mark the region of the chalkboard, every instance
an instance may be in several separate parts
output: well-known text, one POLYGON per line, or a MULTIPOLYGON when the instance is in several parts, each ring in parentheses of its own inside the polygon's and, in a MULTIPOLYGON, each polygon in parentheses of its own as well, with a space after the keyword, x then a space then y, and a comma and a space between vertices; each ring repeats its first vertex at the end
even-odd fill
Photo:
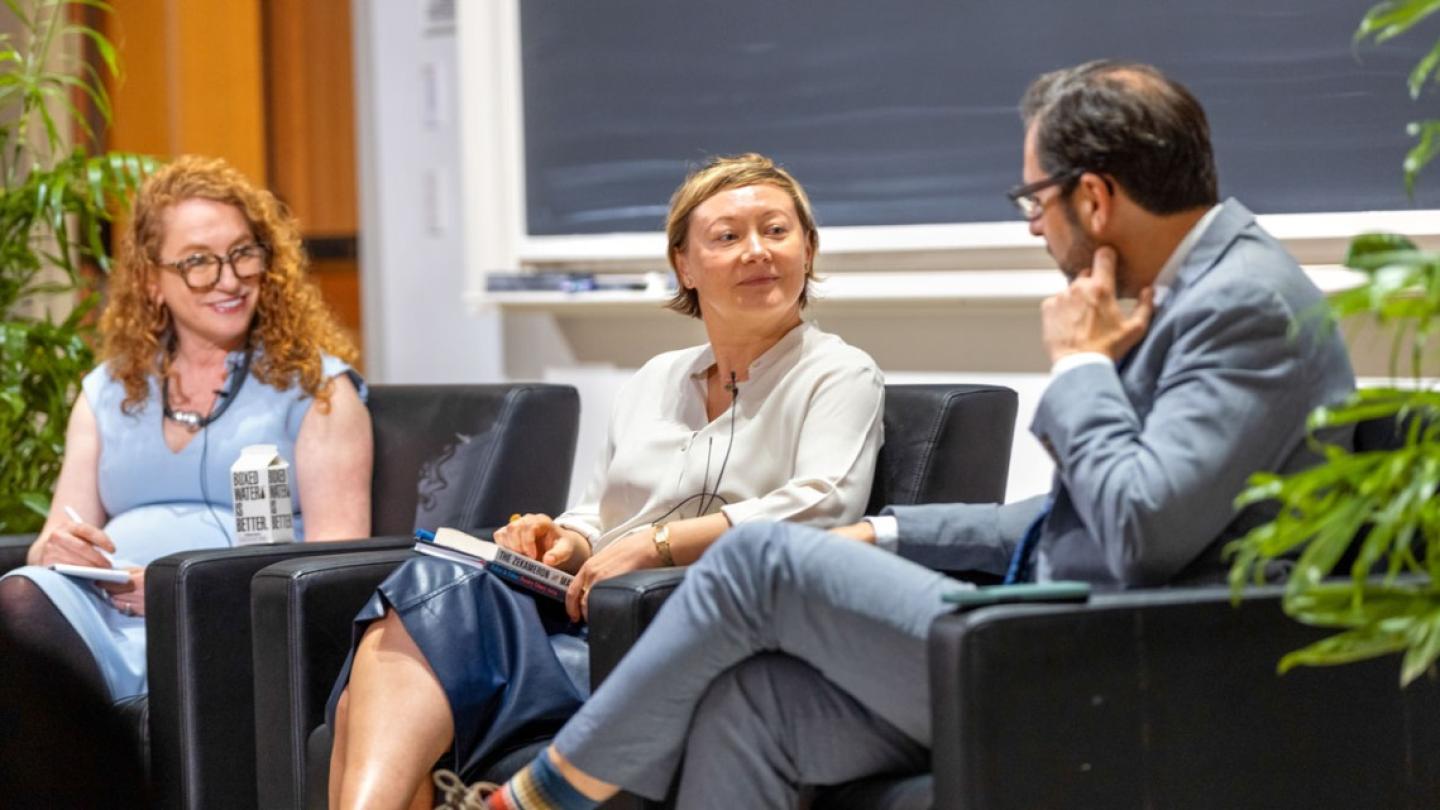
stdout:
POLYGON ((1440 208, 1440 171, 1432 173, 1413 202, 1404 195, 1400 164, 1410 144, 1406 122, 1440 114, 1436 93, 1411 102, 1403 79, 1439 33, 1434 25, 1384 46, 1355 49, 1350 36, 1369 3, 1364 0, 978 0, 735 0, 713 5, 667 0, 521 0, 521 24, 528 233, 535 235, 659 230, 670 194, 686 171, 709 155, 754 150, 772 155, 794 173, 812 196, 822 225, 870 225, 996 221, 1015 218, 1002 193, 1019 180, 1021 133, 1016 104, 1028 83, 1040 72, 1105 56, 1153 63, 1188 85, 1208 108, 1224 196, 1235 196, 1260 213, 1440 208))

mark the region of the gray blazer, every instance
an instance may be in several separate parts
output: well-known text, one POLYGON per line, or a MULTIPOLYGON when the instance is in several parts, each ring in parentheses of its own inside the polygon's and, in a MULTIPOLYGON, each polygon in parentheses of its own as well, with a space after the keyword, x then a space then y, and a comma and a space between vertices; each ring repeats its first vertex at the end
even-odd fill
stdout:
MULTIPOLYGON (((1109 587, 1138 587, 1223 579, 1222 546, 1272 515, 1274 507, 1254 506, 1237 514, 1231 503, 1253 471, 1292 471, 1314 461, 1304 442, 1304 420, 1313 408, 1340 400, 1354 389, 1354 377, 1341 335, 1323 321, 1323 297, 1282 246, 1258 226, 1253 214, 1234 199, 1226 201, 1183 264, 1168 297, 1158 308, 1143 341, 1117 365, 1085 364, 1054 379, 1043 395, 1030 429, 1057 461, 1053 507, 1043 523, 1034 569, 1038 580, 1078 579, 1109 587)), ((1046 499, 1036 498, 1007 505, 924 505, 886 508, 898 519, 900 555, 937 569, 1003 572, 1015 545, 1046 499)))

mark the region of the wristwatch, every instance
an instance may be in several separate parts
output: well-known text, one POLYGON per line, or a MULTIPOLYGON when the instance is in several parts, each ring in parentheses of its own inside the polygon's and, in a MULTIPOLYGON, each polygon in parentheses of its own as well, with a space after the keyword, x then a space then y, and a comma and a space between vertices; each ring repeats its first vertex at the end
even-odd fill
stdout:
POLYGON ((663 567, 674 567, 675 563, 672 554, 669 537, 669 524, 660 524, 655 529, 653 536, 653 541, 663 567))

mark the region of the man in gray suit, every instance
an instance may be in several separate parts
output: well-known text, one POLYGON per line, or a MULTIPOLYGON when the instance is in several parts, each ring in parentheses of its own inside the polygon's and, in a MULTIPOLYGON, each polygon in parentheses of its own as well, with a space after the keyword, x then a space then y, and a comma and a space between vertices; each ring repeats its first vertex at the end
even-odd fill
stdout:
POLYGON ((1262 507, 1235 513, 1231 502, 1255 470, 1290 471, 1307 462, 1302 430, 1307 412, 1348 395, 1355 382, 1341 338, 1314 317, 1323 299, 1293 260, 1238 201, 1218 201, 1206 116, 1190 92, 1146 65, 1091 63, 1038 78, 1024 97, 1024 184, 1010 194, 1071 283, 1042 306, 1043 340, 1055 365, 1031 429, 1056 460, 1055 488, 1045 497, 1008 505, 899 506, 835 534, 784 524, 742 525, 705 553, 635 648, 542 756, 586 799, 603 799, 618 785, 645 796, 663 796, 684 753, 680 807, 794 807, 807 786, 833 784, 874 774, 926 770, 931 731, 925 642, 931 620, 948 610, 941 595, 967 586, 937 570, 985 570, 1020 580, 1080 579, 1108 589, 1221 579, 1222 545, 1268 516, 1262 507), (1117 301, 1138 299, 1128 312, 1117 301))

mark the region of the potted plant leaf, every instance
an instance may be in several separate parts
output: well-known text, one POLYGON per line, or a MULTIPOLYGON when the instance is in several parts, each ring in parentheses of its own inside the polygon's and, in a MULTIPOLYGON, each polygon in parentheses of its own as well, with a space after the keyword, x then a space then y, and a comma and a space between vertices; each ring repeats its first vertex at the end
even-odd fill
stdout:
POLYGON ((109 269, 103 227, 133 191, 151 162, 130 154, 92 152, 112 114, 104 76, 119 76, 115 50, 102 32, 84 22, 85 12, 110 13, 108 5, 97 0, 4 0, 11 19, 0 39, 0 263, 0 434, 6 444, 0 469, 0 534, 35 531, 43 523, 61 462, 67 418, 81 379, 94 363, 92 314, 100 297, 91 278, 109 269))
MULTIPOLYGON (((1394 329, 1390 374, 1403 382, 1361 390, 1345 403, 1315 410, 1307 422, 1313 438, 1332 428, 1367 423, 1393 431, 1390 449, 1357 452, 1311 438, 1324 457, 1319 465, 1291 476, 1257 475, 1237 501, 1240 506, 1274 499, 1280 507, 1277 517, 1234 542, 1230 581, 1238 600, 1245 585, 1259 578, 1269 560, 1294 556, 1283 599, 1285 612, 1303 623, 1340 631, 1282 658, 1280 672, 1296 666, 1337 664, 1403 652, 1400 680, 1404 686, 1428 670, 1440 655, 1440 461, 1440 391, 1422 379, 1440 317, 1440 252, 1421 249, 1403 235, 1369 234, 1353 239, 1344 264, 1365 275, 1364 283, 1329 300, 1329 315, 1337 320, 1364 316, 1394 329)), ((1389 0, 1371 7, 1358 28, 1355 40, 1382 43, 1407 32, 1440 9, 1440 0, 1389 0)), ((1417 140, 1402 164, 1406 187, 1412 194, 1419 173, 1440 154, 1440 118, 1410 123, 1409 132, 1417 140)), ((1409 75, 1409 93, 1417 100, 1429 84, 1440 83, 1440 43, 1439 39, 1409 75)))

